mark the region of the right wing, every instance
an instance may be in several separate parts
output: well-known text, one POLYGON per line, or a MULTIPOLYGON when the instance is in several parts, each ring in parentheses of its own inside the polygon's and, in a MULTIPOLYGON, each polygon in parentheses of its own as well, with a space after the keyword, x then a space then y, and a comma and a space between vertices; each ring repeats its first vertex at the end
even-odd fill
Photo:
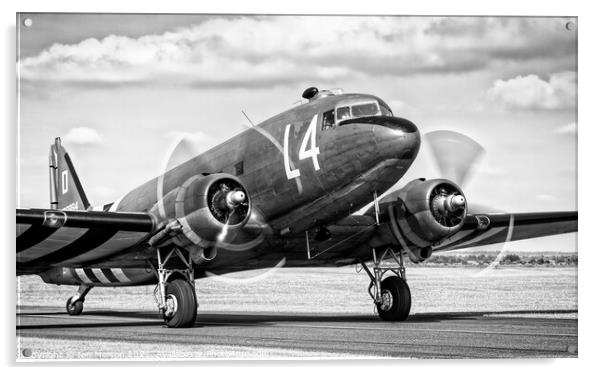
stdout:
POLYGON ((45 209, 16 209, 16 257, 18 274, 39 272, 53 266, 82 266, 88 263, 116 254, 141 242, 155 231, 156 225, 151 215, 144 213, 105 212, 91 211, 69 211, 45 209))
POLYGON ((574 211, 558 212, 515 213, 511 214, 502 213, 486 214, 468 214, 466 220, 460 231, 433 248, 434 251, 451 250, 519 240, 573 232, 578 232, 578 213, 574 211))

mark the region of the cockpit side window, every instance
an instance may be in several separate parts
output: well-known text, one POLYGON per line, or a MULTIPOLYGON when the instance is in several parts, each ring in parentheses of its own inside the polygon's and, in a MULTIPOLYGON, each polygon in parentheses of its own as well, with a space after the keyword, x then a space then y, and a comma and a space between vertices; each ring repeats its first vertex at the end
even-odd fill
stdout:
POLYGON ((350 108, 348 107, 339 107, 341 108, 337 108, 336 113, 337 121, 342 121, 351 118, 350 108))
POLYGON ((334 109, 323 113, 322 118, 322 130, 326 130, 334 127, 335 123, 334 113, 334 109))

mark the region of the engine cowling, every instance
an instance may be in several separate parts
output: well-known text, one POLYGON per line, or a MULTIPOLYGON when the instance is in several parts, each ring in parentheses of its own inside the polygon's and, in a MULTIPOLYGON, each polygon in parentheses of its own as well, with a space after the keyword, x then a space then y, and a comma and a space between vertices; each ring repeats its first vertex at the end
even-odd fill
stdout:
POLYGON ((176 225, 179 232, 170 239, 178 245, 190 250, 196 263, 212 260, 217 255, 216 242, 221 233, 225 230, 235 230, 244 226, 249 219, 251 212, 251 203, 248 193, 238 178, 228 174, 219 173, 205 176, 199 175, 191 177, 180 186, 174 189, 167 194, 155 205, 151 211, 160 221, 168 223, 165 229, 165 233, 169 232, 176 225))
POLYGON ((420 249, 409 254, 413 261, 422 261, 431 256, 431 246, 457 233, 464 223, 467 212, 467 204, 463 193, 459 186, 451 181, 444 179, 423 180, 419 179, 411 182, 395 195, 395 203, 388 205, 389 214, 394 235, 401 245, 420 249))

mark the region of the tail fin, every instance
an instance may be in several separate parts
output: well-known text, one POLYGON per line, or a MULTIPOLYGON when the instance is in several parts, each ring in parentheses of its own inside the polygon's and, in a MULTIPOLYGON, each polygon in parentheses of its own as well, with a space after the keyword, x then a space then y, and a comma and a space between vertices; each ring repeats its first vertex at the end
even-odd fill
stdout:
POLYGON ((85 210, 89 208, 90 204, 86 196, 69 155, 61 145, 61 140, 57 137, 54 144, 50 146, 49 163, 50 187, 50 200, 51 208, 55 209, 74 210, 85 210))

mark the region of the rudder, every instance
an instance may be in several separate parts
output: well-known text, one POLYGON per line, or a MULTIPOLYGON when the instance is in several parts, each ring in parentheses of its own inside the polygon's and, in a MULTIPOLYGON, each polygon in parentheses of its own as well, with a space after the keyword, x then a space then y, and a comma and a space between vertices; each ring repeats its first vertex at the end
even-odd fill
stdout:
POLYGON ((57 137, 54 144, 50 146, 49 163, 50 187, 50 204, 52 209, 73 210, 87 210, 90 205, 74 167, 71 159, 65 149, 61 144, 61 139, 57 137))

